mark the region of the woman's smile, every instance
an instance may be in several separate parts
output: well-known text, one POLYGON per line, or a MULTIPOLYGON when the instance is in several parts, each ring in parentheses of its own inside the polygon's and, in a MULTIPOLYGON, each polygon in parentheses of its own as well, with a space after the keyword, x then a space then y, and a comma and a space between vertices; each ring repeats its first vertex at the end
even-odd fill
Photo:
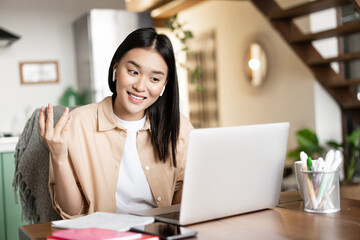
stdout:
POLYGON ((142 103, 144 99, 145 101, 146 97, 139 96, 131 93, 129 91, 128 93, 130 100, 136 103, 142 103))

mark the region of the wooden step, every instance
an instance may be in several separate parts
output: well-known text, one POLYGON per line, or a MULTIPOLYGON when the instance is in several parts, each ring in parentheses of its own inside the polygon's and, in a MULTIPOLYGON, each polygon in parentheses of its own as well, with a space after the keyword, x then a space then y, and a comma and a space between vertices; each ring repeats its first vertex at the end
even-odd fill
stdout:
POLYGON ((336 57, 319 59, 308 60, 307 63, 310 66, 314 66, 328 64, 332 62, 344 62, 353 60, 360 59, 360 52, 355 52, 353 53, 349 53, 340 55, 336 57))
POLYGON ((360 13, 360 0, 351 0, 353 4, 357 9, 360 13))
POLYGON ((323 31, 309 34, 290 36, 288 38, 289 43, 295 44, 302 43, 308 43, 312 41, 317 40, 328 38, 336 36, 341 36, 350 34, 360 32, 360 20, 356 20, 358 21, 351 22, 337 27, 333 29, 323 31))
POLYGON ((269 12, 268 17, 272 20, 281 20, 294 18, 306 15, 331 8, 340 6, 348 4, 352 4, 350 0, 320 0, 316 1, 308 2, 307 3, 299 5, 286 9, 282 10, 278 10, 269 12))
POLYGON ((351 104, 347 104, 344 108, 344 109, 349 110, 360 110, 360 101, 356 102, 355 102, 351 104))
POLYGON ((360 79, 350 79, 346 80, 343 80, 338 82, 334 82, 327 84, 328 87, 333 88, 338 88, 349 87, 353 86, 360 85, 360 79))
POLYGON ((332 95, 342 109, 360 109, 360 101, 358 100, 358 96, 357 92, 354 88, 350 87, 338 88, 329 88, 325 85, 326 86, 322 85, 327 88, 328 92, 332 95))

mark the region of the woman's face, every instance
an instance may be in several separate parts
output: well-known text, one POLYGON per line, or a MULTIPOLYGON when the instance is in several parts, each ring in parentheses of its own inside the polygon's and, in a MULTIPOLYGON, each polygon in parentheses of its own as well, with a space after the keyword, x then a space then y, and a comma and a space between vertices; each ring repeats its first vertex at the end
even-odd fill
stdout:
POLYGON ((115 101, 114 110, 115 114, 122 120, 129 121, 139 120, 144 117, 146 109, 154 103, 158 98, 166 82, 168 70, 166 63, 160 54, 154 50, 143 48, 134 48, 126 53, 120 61, 115 67, 116 71, 115 75, 117 96, 115 101))

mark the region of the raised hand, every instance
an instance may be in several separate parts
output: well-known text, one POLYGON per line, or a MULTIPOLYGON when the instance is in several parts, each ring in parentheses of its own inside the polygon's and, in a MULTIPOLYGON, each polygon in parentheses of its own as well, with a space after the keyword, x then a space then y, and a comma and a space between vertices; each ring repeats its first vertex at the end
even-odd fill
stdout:
POLYGON ((49 103, 47 110, 47 118, 45 115, 45 107, 42 107, 39 114, 39 122, 40 134, 48 147, 51 154, 52 160, 50 165, 53 171, 50 170, 49 179, 53 181, 52 185, 56 186, 54 190, 54 198, 56 195, 56 200, 61 207, 61 211, 70 215, 75 215, 80 214, 84 203, 84 200, 77 184, 75 176, 68 159, 68 154, 67 137, 68 137, 71 118, 68 107, 66 107, 54 129, 54 119, 53 106, 49 103))
POLYGON ((51 154, 55 161, 58 159, 67 159, 67 148, 66 139, 68 134, 69 126, 70 128, 71 117, 69 114, 69 109, 67 106, 59 119, 54 129, 53 105, 48 104, 47 113, 47 118, 45 115, 45 107, 42 107, 39 114, 39 122, 40 134, 47 146, 51 154))

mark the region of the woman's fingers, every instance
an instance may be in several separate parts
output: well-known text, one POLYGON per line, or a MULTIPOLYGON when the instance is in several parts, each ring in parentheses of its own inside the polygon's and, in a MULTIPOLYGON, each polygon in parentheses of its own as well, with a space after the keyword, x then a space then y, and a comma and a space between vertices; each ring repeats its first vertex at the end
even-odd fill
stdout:
POLYGON ((49 140, 52 139, 53 134, 54 130, 53 125, 53 107, 51 104, 48 104, 47 112, 47 116, 45 126, 45 138, 49 140))
POLYGON ((68 121, 69 115, 69 109, 70 108, 66 107, 60 118, 57 123, 55 127, 53 135, 54 135, 54 138, 59 139, 60 139, 64 128, 65 128, 68 121))
POLYGON ((41 107, 40 111, 39 116, 38 122, 40 131, 40 136, 43 138, 45 135, 45 107, 41 107))
POLYGON ((66 156, 67 152, 66 137, 67 132, 70 126, 71 118, 69 114, 69 109, 70 108, 66 107, 56 125, 54 129, 54 109, 52 105, 48 103, 47 114, 46 113, 45 107, 42 107, 39 114, 39 122, 40 134, 52 155, 55 159, 63 159, 62 156, 66 156))
POLYGON ((66 132, 64 130, 69 128, 70 122, 69 108, 67 106, 65 109, 57 123, 54 129, 54 110, 52 105, 48 104, 47 112, 47 116, 46 116, 45 112, 45 107, 42 107, 40 111, 39 118, 40 135, 43 138, 48 142, 60 142, 64 139, 63 138, 62 134, 66 132))

